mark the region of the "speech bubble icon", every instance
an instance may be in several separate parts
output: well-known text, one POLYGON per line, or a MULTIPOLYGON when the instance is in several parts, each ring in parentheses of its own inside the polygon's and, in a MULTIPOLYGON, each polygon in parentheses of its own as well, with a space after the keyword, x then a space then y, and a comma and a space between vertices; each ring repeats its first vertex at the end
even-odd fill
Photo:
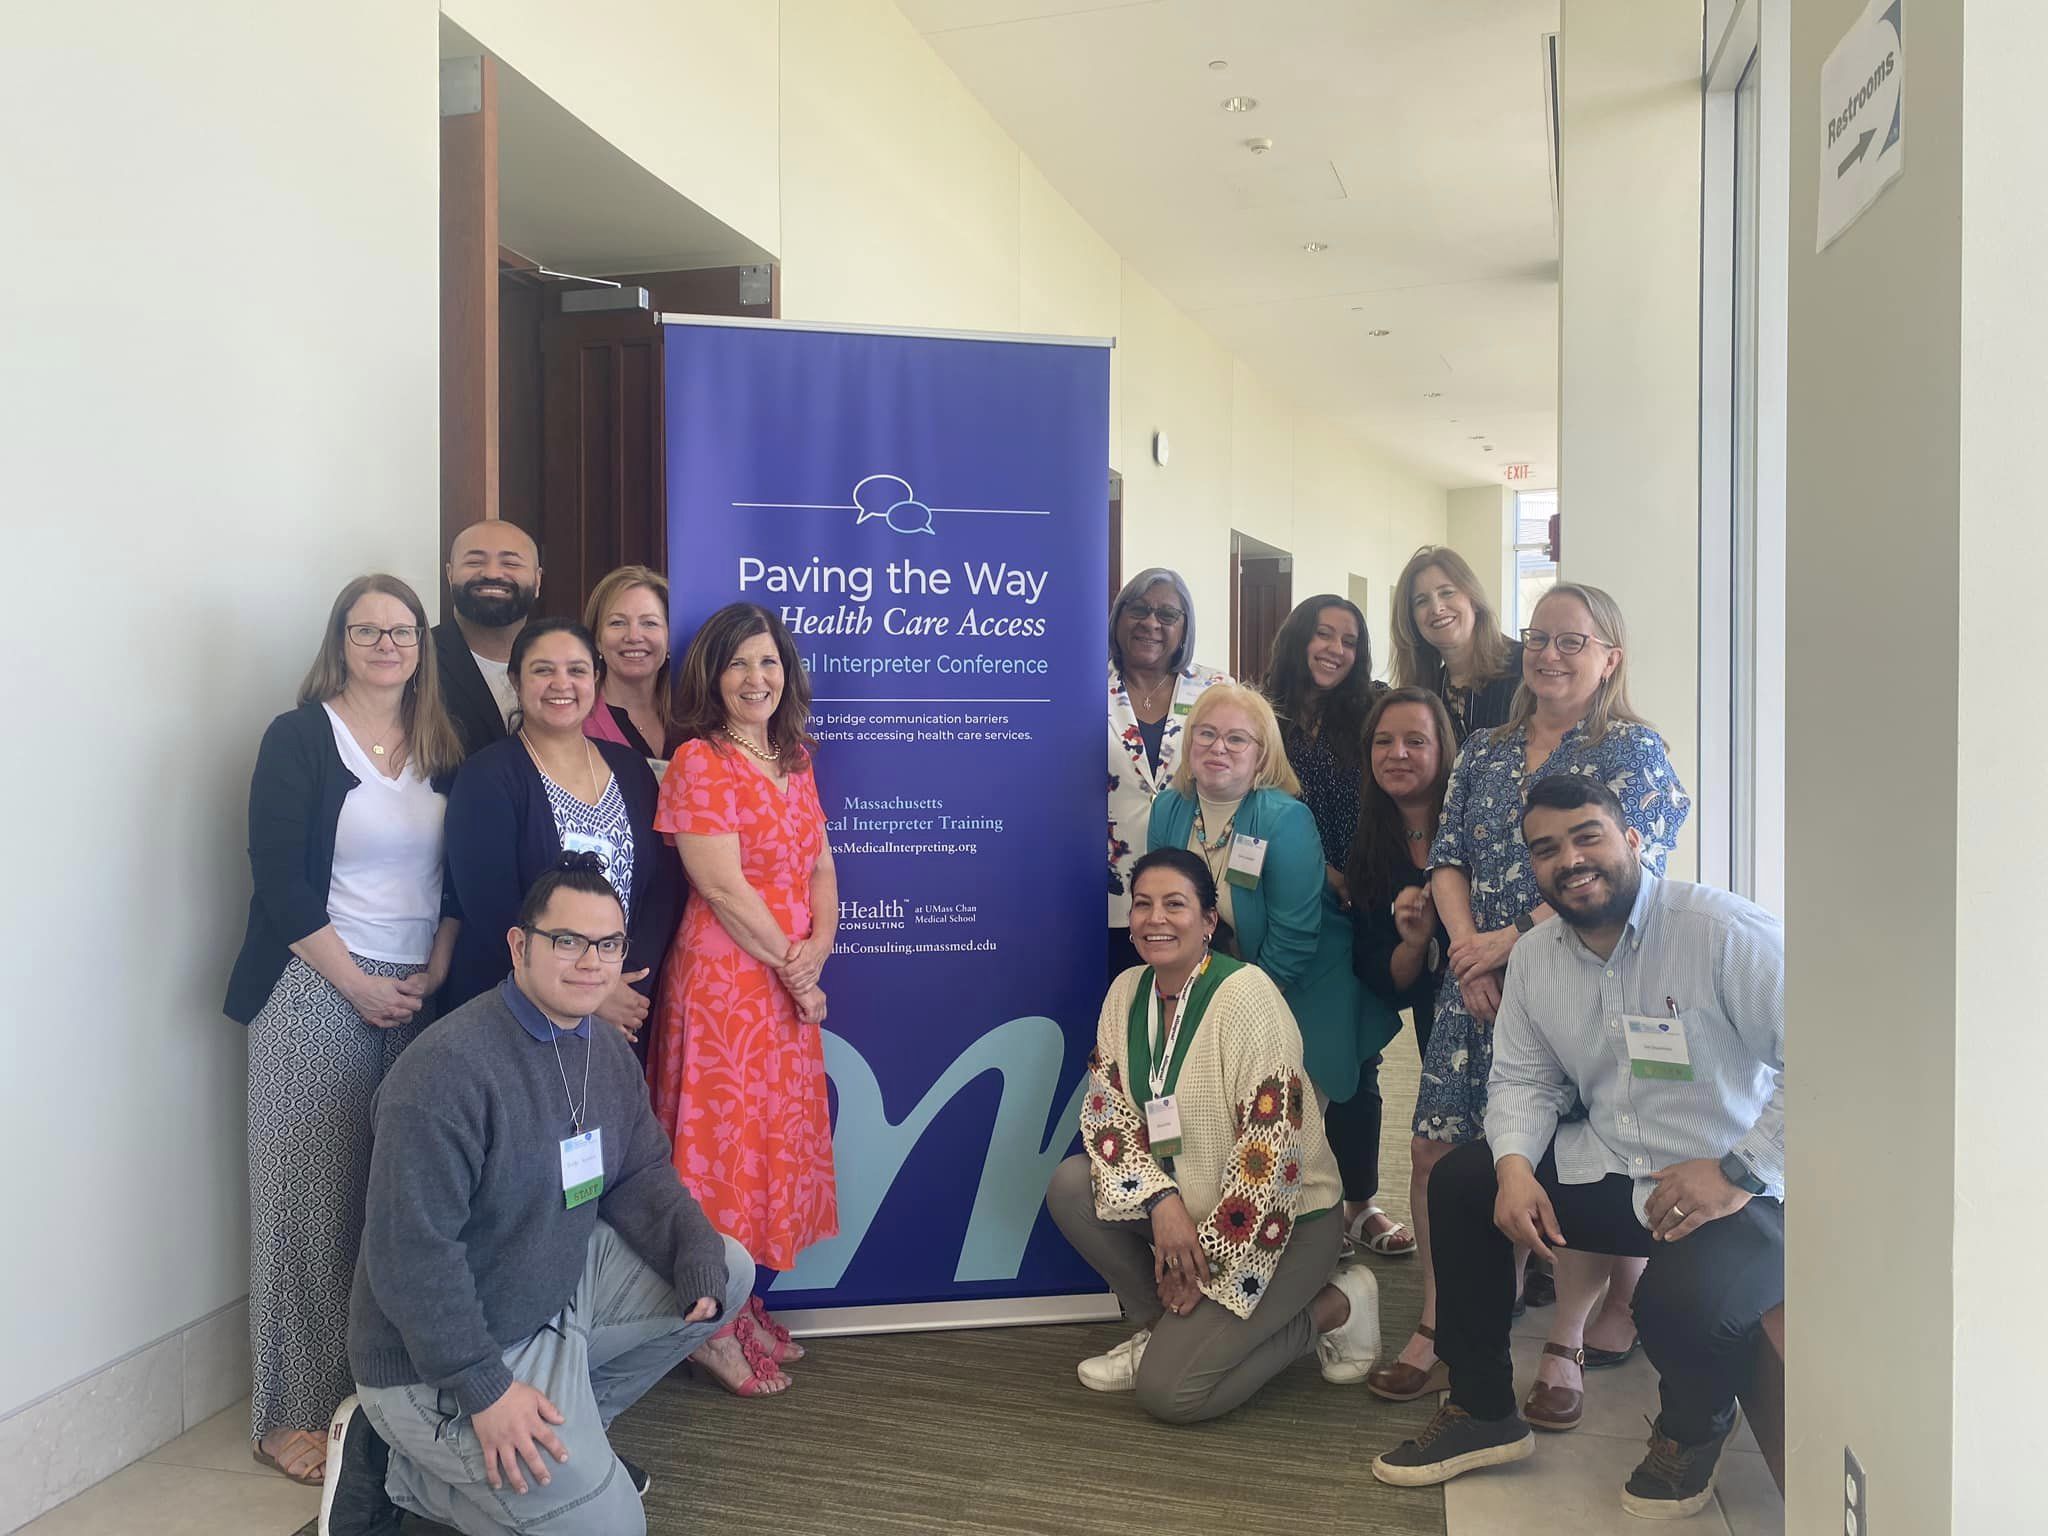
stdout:
POLYGON ((885 515, 889 528, 900 534, 920 533, 935 536, 935 530, 932 525, 932 509, 923 503, 912 499, 906 499, 891 506, 885 515))
POLYGON ((888 520, 895 506, 914 497, 914 490, 908 481, 896 475, 879 474, 863 477, 853 488, 852 499, 858 511, 856 526, 877 518, 888 520))

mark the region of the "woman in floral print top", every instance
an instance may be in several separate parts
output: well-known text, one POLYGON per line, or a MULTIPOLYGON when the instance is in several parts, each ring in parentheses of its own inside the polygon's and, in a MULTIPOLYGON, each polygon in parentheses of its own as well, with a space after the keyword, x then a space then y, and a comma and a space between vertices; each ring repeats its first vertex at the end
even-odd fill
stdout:
MULTIPOLYGON (((1632 709, 1627 696, 1625 626, 1614 598, 1598 587, 1560 584, 1541 599, 1523 636, 1523 682, 1506 725, 1472 733, 1457 758, 1431 856, 1433 901, 1451 939, 1450 964, 1440 988, 1418 1098, 1411 1155, 1421 1178, 1455 1146, 1481 1138, 1493 1050, 1492 1027, 1509 956, 1522 933, 1554 916, 1535 885, 1519 822, 1527 786, 1559 772, 1596 775, 1620 797, 1643 843, 1643 861, 1660 875, 1692 806, 1659 734, 1632 709)), ((1608 1278, 1607 1262, 1582 1257, 1558 1267, 1559 1302, 1551 1341, 1577 1350, 1593 1292, 1608 1278)), ((1434 1375, 1433 1332, 1418 1332, 1397 1362, 1434 1375)), ((1569 1358, 1545 1357, 1542 1380, 1567 1388, 1574 1382, 1549 1379, 1579 1370, 1569 1358)), ((1617 1275, 1610 1311, 1625 1308, 1634 1275, 1617 1275)), ((1419 1224, 1425 1263, 1429 1262, 1426 1219, 1419 1224)))
POLYGON ((1211 685, 1231 680, 1222 672, 1193 663, 1195 619, 1187 584, 1176 571, 1152 567, 1131 579, 1112 603, 1109 618, 1108 715, 1108 980, 1136 962, 1129 940, 1130 870, 1147 848, 1151 802, 1172 780, 1180 760, 1183 724, 1196 699, 1211 685))

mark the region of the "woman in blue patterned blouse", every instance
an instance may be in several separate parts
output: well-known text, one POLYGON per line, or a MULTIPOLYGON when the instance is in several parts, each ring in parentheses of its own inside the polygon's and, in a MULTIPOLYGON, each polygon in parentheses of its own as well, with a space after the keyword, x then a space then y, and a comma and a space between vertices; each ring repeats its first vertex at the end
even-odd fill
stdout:
MULTIPOLYGON (((1521 936, 1553 915, 1536 886, 1519 826, 1523 797, 1530 784, 1558 773, 1594 774, 1621 798, 1642 841, 1644 861, 1660 875, 1692 804, 1656 731, 1635 712, 1628 701, 1625 629, 1618 604, 1599 587, 1559 584, 1538 603, 1523 639, 1523 680, 1506 724, 1469 737, 1456 761, 1431 857, 1433 900, 1451 938, 1450 967, 1441 986, 1420 1088, 1412 1143, 1418 1233, 1426 1265, 1429 1241, 1424 1194, 1429 1169, 1455 1146, 1481 1138, 1493 1044, 1491 1029, 1509 956, 1521 936)), ((1581 1343, 1592 1297, 1611 1274, 1615 1282, 1596 1333, 1626 1346, 1601 1351, 1593 1363, 1618 1363, 1635 1348, 1626 1308, 1635 1273, 1612 1273, 1618 1262, 1574 1255, 1559 1266, 1559 1307, 1531 1406, 1561 1429, 1576 1422, 1581 1343)), ((1444 1375, 1433 1348, 1434 1317, 1427 1315, 1397 1362, 1413 1368, 1400 1382, 1402 1399, 1435 1389, 1444 1375)))

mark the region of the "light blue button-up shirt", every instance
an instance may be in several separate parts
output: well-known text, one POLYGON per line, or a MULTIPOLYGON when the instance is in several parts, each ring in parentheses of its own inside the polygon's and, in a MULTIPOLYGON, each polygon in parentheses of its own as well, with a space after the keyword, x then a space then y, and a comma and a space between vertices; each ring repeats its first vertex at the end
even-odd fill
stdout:
POLYGON ((1553 1142, 1560 1182, 1583 1185, 1617 1173, 1632 1177, 1639 1220, 1655 1184, 1650 1174, 1683 1161, 1737 1154, 1778 1199, 1784 1192, 1783 1032, 1783 932, 1776 916, 1721 889, 1659 878, 1645 869, 1638 895, 1613 955, 1603 960, 1563 920, 1546 921, 1515 945, 1496 1023, 1485 1132, 1495 1158, 1517 1153, 1536 1165, 1553 1142), (1634 1076, 1625 1041, 1624 1016, 1670 1017, 1673 1006, 1684 1025, 1692 1081, 1634 1076), (1587 1119, 1559 1125, 1575 1097, 1586 1105, 1587 1119))

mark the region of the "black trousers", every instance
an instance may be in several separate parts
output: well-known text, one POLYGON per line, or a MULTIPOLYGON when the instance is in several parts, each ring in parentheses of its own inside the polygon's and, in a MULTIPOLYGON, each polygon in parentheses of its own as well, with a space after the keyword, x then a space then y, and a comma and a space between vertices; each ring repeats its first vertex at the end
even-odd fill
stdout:
POLYGON ((1356 1092, 1347 1101, 1329 1103, 1324 1113, 1326 1136, 1340 1168, 1343 1182, 1343 1196, 1346 1201, 1371 1201, 1378 1191, 1383 1105, 1378 1076, 1383 1057, 1376 1055, 1361 1063, 1356 1092))
MULTIPOLYGON (((1725 1433, 1732 1421, 1737 1392, 1747 1383, 1763 1314, 1784 1300, 1783 1206, 1761 1195, 1730 1216, 1708 1223, 1677 1243, 1654 1243, 1634 1212, 1632 1180, 1619 1174, 1583 1186, 1559 1184, 1553 1151, 1547 1151, 1537 1170, 1568 1246, 1580 1252, 1649 1258, 1634 1298, 1634 1317, 1646 1354, 1660 1375, 1661 1432, 1682 1444, 1697 1444, 1725 1433)), ((1429 1183, 1432 1253, 1438 1295, 1437 1350, 1451 1372, 1450 1400, 1478 1420, 1499 1420, 1516 1411, 1509 1340, 1514 1291, 1513 1246, 1493 1223, 1498 1186, 1491 1149, 1484 1140, 1459 1147, 1434 1168, 1429 1183)))

